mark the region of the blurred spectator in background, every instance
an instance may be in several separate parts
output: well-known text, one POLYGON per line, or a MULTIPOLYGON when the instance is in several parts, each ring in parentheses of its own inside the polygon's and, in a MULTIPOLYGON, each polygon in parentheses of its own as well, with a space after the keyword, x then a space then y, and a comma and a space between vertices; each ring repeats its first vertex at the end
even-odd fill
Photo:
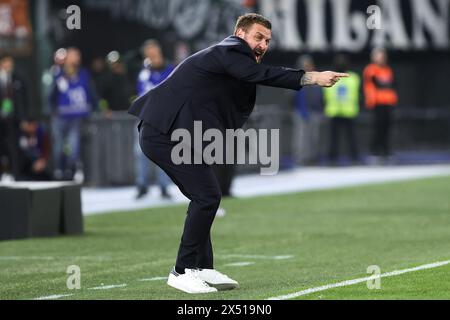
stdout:
MULTIPOLYGON (((293 146, 294 158, 297 163, 308 164, 314 163, 318 160, 319 152, 320 127, 323 117, 323 97, 322 88, 318 86, 307 86, 295 93, 295 105, 296 115, 294 118, 294 129, 293 146)), ((301 55, 297 62, 297 67, 309 72, 315 70, 315 65, 311 56, 307 55, 301 55)))
POLYGON ((347 73, 351 76, 343 79, 332 88, 324 88, 325 108, 325 116, 330 119, 329 155, 329 159, 333 164, 338 162, 339 158, 339 141, 342 132, 345 132, 346 138, 349 148, 351 161, 356 164, 359 160, 359 156, 357 142, 355 132, 355 120, 359 114, 359 96, 361 81, 360 76, 351 70, 348 57, 344 55, 338 55, 335 60, 335 68, 337 72, 347 73))
POLYGON ((105 57, 98 56, 93 59, 90 66, 91 75, 99 100, 99 105, 100 109, 104 110, 108 108, 108 103, 105 99, 109 75, 109 70, 106 61, 105 57))
POLYGON ((18 180, 27 181, 42 181, 51 180, 51 176, 49 168, 49 137, 43 125, 33 118, 28 118, 21 123, 20 128, 19 140, 20 160, 20 174, 18 180))
POLYGON ((62 71, 63 66, 67 55, 67 50, 64 48, 60 48, 54 53, 53 58, 53 65, 43 73, 42 78, 42 102, 43 114, 49 116, 51 115, 52 110, 51 106, 49 102, 49 97, 53 88, 54 84, 54 80, 62 71))
POLYGON ((130 104, 130 99, 133 94, 133 90, 127 75, 126 67, 121 58, 120 54, 116 51, 112 51, 107 55, 106 60, 109 71, 105 77, 106 82, 102 98, 106 100, 107 104, 106 108, 110 111, 123 111, 127 110, 130 104))
MULTIPOLYGON (((152 39, 145 42, 142 47, 142 53, 144 57, 143 67, 138 77, 137 84, 137 90, 138 96, 141 96, 159 84, 167 78, 174 69, 173 65, 166 63, 161 47, 158 41, 152 39)), ((138 190, 137 199, 144 197, 148 192, 149 178, 152 167, 157 171, 157 182, 161 190, 161 194, 163 198, 169 198, 170 196, 167 189, 171 181, 165 172, 150 161, 141 150, 139 143, 139 136, 136 129, 135 138, 135 154, 138 161, 136 161, 136 183, 138 190)))
POLYGON ((13 57, 9 55, 0 56, 0 173, 3 179, 10 180, 17 178, 19 173, 18 156, 18 149, 17 145, 19 125, 24 118, 29 108, 28 93, 26 85, 24 81, 18 74, 15 69, 15 63, 13 57))
POLYGON ((188 44, 184 41, 180 41, 176 44, 175 49, 175 64, 177 65, 179 64, 187 58, 191 53, 191 51, 188 44))
POLYGON ((81 68, 81 52, 76 48, 68 48, 67 55, 61 73, 55 77, 53 89, 50 96, 50 100, 52 108, 53 157, 55 169, 54 174, 54 178, 58 180, 62 179, 67 180, 82 180, 83 178, 80 150, 81 130, 82 121, 88 117, 98 104, 97 96, 89 74, 85 69, 81 68))
POLYGON ((398 103, 398 97, 394 85, 394 73, 390 66, 388 66, 388 59, 386 50, 382 48, 375 48, 372 52, 371 57, 372 63, 367 66, 364 71, 364 90, 366 103, 366 107, 373 112, 374 121, 373 136, 371 147, 372 155, 386 157, 391 154, 390 143, 390 138, 392 118, 391 114, 394 106, 398 103))

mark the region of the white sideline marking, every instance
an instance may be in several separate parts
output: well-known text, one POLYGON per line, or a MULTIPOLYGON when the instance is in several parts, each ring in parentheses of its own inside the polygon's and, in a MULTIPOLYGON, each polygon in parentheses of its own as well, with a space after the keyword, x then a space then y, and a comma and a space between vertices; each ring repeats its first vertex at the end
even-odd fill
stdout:
POLYGON ((30 260, 40 260, 47 261, 60 259, 59 260, 69 259, 72 260, 85 260, 100 261, 109 260, 113 259, 111 257, 103 256, 49 256, 0 256, 0 261, 9 261, 30 260))
POLYGON ((36 300, 54 300, 59 299, 65 297, 73 296, 75 294, 66 294, 62 295, 55 295, 40 297, 33 299, 36 300))
POLYGON ((250 259, 275 260, 282 260, 291 259, 295 256, 291 255, 284 255, 272 256, 256 255, 236 254, 231 254, 227 255, 220 255, 218 256, 225 259, 232 258, 246 258, 250 259))
POLYGON ((104 285, 96 287, 90 288, 87 289, 89 290, 105 290, 117 288, 122 288, 127 286, 127 284, 121 284, 119 285, 104 285))
POLYGON ((353 285, 375 279, 385 277, 390 277, 416 271, 434 268, 450 264, 450 260, 445 261, 437 262, 416 267, 401 270, 397 270, 379 275, 380 276, 371 276, 349 280, 333 284, 331 284, 304 290, 290 294, 269 298, 266 300, 283 300, 292 299, 297 297, 306 295, 317 292, 323 291, 334 288, 353 285))
POLYGON ((0 256, 0 261, 19 260, 54 260, 54 257, 46 256, 0 256))
POLYGON ((224 266, 236 267, 240 267, 247 266, 255 264, 255 262, 238 262, 234 263, 227 264, 224 266))
POLYGON ((166 280, 169 278, 167 277, 155 277, 151 278, 146 278, 138 280, 139 281, 143 282, 148 281, 159 281, 166 280))

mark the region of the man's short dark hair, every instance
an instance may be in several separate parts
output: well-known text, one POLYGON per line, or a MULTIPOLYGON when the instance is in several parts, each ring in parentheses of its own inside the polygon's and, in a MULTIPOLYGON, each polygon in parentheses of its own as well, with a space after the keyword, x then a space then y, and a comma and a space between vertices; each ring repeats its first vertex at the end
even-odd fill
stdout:
POLYGON ((240 29, 242 29, 247 32, 254 24, 259 24, 265 27, 270 30, 272 29, 272 25, 270 21, 268 19, 261 15, 254 13, 249 13, 239 17, 236 24, 234 32, 236 35, 236 32, 240 29))

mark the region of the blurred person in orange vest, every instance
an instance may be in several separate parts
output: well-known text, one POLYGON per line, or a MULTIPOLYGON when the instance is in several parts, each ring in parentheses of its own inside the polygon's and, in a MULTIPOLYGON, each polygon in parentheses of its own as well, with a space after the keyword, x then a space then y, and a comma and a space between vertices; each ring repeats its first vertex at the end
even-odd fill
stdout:
POLYGON ((374 130, 372 144, 371 146, 373 155, 385 157, 391 155, 390 144, 390 136, 392 120, 392 113, 393 107, 398 103, 398 97, 395 88, 394 74, 392 68, 387 64, 388 60, 386 49, 381 48, 375 48, 372 52, 371 57, 372 63, 367 66, 364 71, 364 89, 366 104, 368 109, 373 111, 374 121, 374 130))

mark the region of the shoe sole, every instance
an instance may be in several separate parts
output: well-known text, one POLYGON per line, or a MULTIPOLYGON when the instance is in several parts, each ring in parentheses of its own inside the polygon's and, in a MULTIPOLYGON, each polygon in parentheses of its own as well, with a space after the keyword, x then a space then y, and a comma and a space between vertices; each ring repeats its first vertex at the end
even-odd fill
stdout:
POLYGON ((233 290, 239 288, 239 284, 229 283, 225 283, 215 284, 207 282, 206 282, 210 287, 214 287, 215 288, 219 291, 226 291, 233 290))
POLYGON ((218 291, 208 291, 202 292, 192 291, 181 285, 177 283, 171 282, 168 281, 167 284, 168 285, 171 287, 186 293, 193 294, 203 294, 214 293, 218 291))

